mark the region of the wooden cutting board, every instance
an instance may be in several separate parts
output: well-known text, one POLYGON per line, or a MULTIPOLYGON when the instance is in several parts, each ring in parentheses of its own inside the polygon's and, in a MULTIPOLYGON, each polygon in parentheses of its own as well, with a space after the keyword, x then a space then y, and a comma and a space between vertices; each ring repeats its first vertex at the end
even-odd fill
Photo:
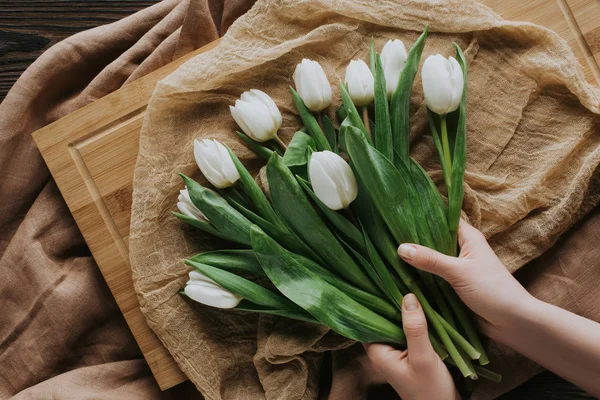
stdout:
MULTIPOLYGON (((133 287, 128 254, 128 243, 133 174, 138 151, 139 136, 146 107, 157 82, 175 70, 185 61, 216 46, 218 42, 214 42, 33 133, 33 137, 47 164, 91 251, 146 359, 161 389, 165 390, 187 379, 168 352, 148 326, 140 309, 133 287)), ((583 66, 587 80, 597 85, 600 81, 600 3, 596 0, 481 0, 507 19, 529 21, 545 26, 557 32, 571 47, 583 66)))

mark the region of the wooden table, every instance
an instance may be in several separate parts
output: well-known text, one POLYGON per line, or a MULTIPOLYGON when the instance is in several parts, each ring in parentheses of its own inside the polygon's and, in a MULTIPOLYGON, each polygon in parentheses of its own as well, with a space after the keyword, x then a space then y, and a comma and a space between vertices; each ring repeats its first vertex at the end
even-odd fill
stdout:
MULTIPOLYGON (((128 208, 119 206, 117 211, 110 208, 115 190, 102 186, 100 165, 98 171, 93 170, 94 151, 108 145, 104 150, 112 148, 107 135, 122 135, 129 138, 132 146, 137 146, 136 141, 132 139, 138 136, 146 100, 152 91, 151 83, 173 69, 155 73, 152 78, 144 78, 132 85, 138 93, 137 103, 128 105, 132 111, 120 122, 103 131, 105 135, 96 140, 99 136, 87 136, 72 140, 61 135, 64 139, 63 144, 69 144, 68 152, 77 170, 85 172, 75 179, 82 179, 83 184, 88 184, 93 181, 94 190, 89 195, 90 206, 81 204, 72 205, 60 177, 55 175, 58 184, 97 260, 98 256, 95 249, 99 240, 86 233, 85 225, 90 223, 89 213, 97 213, 100 219, 106 223, 107 231, 112 234, 117 252, 109 256, 127 259, 128 208), (94 211, 94 205, 104 204, 94 211), (118 210, 123 215, 115 215, 118 210), (73 154, 75 148, 77 154, 73 154)), ((599 24, 600 6, 595 0, 536 0, 525 2, 498 0, 481 0, 498 11, 507 19, 527 20, 550 27, 565 38, 582 63, 586 65, 586 77, 591 83, 600 81, 598 62, 600 55, 600 31, 599 24)), ((109 277, 99 260, 100 267, 110 286, 159 382, 164 389, 183 379, 180 372, 171 369, 170 362, 161 357, 164 353, 152 332, 143 328, 145 324, 137 306, 131 303, 132 296, 126 294, 123 287, 115 287, 113 277, 109 277), (161 379, 158 374, 165 374, 161 379)), ((0 2, 0 30, 6 17, 3 7, 18 16, 19 12, 36 14, 38 18, 43 19, 43 13, 36 13, 32 7, 25 7, 26 1, 0 2)), ((48 156, 48 149, 55 145, 54 140, 47 141, 53 131, 51 126, 34 136, 42 149, 45 158, 54 174, 52 157, 57 154, 48 156)), ((566 387, 570 396, 581 392, 550 374, 546 374, 531 382, 536 385, 540 382, 554 382, 564 395, 566 387)), ((118 7, 117 15, 124 16, 127 12, 127 5, 146 6, 154 2, 122 1, 118 7)), ((0 70, 0 91, 16 74, 9 69, 8 74, 2 75, 7 70, 0 70)), ((94 104, 85 109, 67 117, 74 121, 93 110, 94 104)), ((135 160, 127 158, 125 165, 126 172, 131 174, 135 160)), ((53 11, 60 14, 60 2, 45 2, 40 4, 53 4, 53 11)), ((72 5, 78 3, 93 4, 102 2, 68 2, 68 6, 63 9, 73 12, 72 5)), ((8 65, 12 62, 18 66, 22 66, 17 56, 0 65, 8 65)), ((33 51, 39 51, 42 46, 32 38, 38 46, 32 46, 33 51)), ((123 193, 130 193, 126 187, 124 192, 117 191, 123 201, 123 193)), ((539 393, 548 393, 545 387, 539 393)), ((98 13, 105 13, 104 9, 99 9, 98 13)), ((124 187, 131 184, 123 181, 124 187)), ((84 24, 81 28, 92 27, 84 24)), ((532 396, 529 390, 526 395, 532 396)), ((90 21, 95 19, 90 15, 90 21)))
POLYGON ((43 53, 46 49, 67 37, 79 32, 116 21, 158 2, 158 0, 124 0, 118 1, 96 0, 46 0, 42 1, 22 0, 1 0, 0 5, 0 103, 4 98, 8 91, 25 69, 43 53))

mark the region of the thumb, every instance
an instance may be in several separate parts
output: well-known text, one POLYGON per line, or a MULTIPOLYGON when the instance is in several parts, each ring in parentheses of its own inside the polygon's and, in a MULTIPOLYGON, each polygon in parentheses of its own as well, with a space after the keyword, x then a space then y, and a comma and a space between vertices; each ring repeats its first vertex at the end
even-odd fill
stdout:
POLYGON ((428 336, 427 321, 419 302, 417 298, 414 294, 410 293, 404 297, 402 305, 402 319, 403 329, 406 337, 409 363, 414 367, 418 368, 427 367, 436 354, 434 351, 428 336))
POLYGON ((429 248, 420 245, 403 243, 399 246, 398 251, 399 256, 405 261, 417 268, 434 274, 442 277, 451 284, 455 279, 462 269, 461 259, 445 255, 429 248))

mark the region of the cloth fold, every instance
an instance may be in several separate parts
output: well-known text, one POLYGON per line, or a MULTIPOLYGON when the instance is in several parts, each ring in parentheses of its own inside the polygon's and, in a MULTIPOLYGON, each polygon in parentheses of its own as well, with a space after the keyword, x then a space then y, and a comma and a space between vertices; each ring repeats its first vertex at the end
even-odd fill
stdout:
POLYGON ((114 398, 141 399, 170 398, 171 394, 160 392, 76 225, 31 137, 32 132, 215 39, 230 26, 234 19, 246 11, 254 1, 234 0, 166 0, 119 21, 74 35, 49 49, 25 71, 0 105, 0 287, 0 398, 17 397, 26 399, 67 398, 114 398))
MULTIPOLYGON (((585 81, 579 64, 565 42, 550 30, 528 23, 508 22, 480 3, 449 0, 432 3, 414 0, 379 1, 259 0, 250 11, 236 21, 216 48, 190 60, 158 84, 145 115, 134 179, 130 250, 134 282, 142 310, 153 329, 194 384, 208 399, 315 399, 323 351, 344 349, 352 343, 319 326, 207 307, 185 301, 176 293, 186 284, 188 268, 180 260, 223 245, 171 217, 182 182, 177 171, 204 181, 193 158, 193 140, 212 137, 226 143, 255 174, 262 163, 237 138, 229 107, 244 90, 259 88, 271 96, 282 111, 283 125, 278 134, 286 142, 300 126, 288 88, 296 64, 306 57, 319 61, 333 86, 341 78, 350 59, 367 58, 371 36, 379 50, 388 39, 400 38, 410 47, 427 23, 431 27, 423 57, 437 53, 453 55, 452 41, 464 48, 469 70, 467 115, 468 145, 465 209, 472 222, 482 230, 506 266, 514 272, 549 249, 563 233, 598 203, 600 188, 596 183, 600 161, 600 91, 585 81)), ((441 178, 438 159, 429 133, 419 73, 411 101, 411 153, 438 182, 441 178)), ((485 399, 507 390, 536 371, 532 365, 500 346, 492 345, 493 368, 500 368, 505 376, 502 385, 478 384, 475 395, 485 399)), ((550 280, 536 294, 554 302, 550 280)), ((593 315, 592 303, 581 311, 593 315)), ((562 297, 558 305, 572 306, 562 297)), ((576 285, 589 285, 576 278, 576 285)), ((341 104, 337 94, 333 105, 341 104)), ((333 120, 334 105, 328 111, 333 120)))

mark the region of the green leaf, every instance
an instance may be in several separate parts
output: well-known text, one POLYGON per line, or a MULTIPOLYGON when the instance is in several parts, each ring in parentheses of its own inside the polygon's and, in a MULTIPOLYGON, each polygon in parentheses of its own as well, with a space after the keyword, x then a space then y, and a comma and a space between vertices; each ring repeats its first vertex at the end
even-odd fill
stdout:
POLYGON ((240 161, 231 149, 226 144, 225 146, 240 176, 240 183, 244 191, 251 201, 260 216, 273 224, 277 225, 283 224, 267 199, 264 193, 256 182, 253 177, 240 161))
POLYGON ((462 98, 458 111, 458 120, 457 129, 454 141, 454 147, 451 176, 451 186, 449 190, 448 222, 454 248, 452 255, 456 255, 456 251, 457 235, 464 193, 464 175, 466 164, 466 116, 467 94, 467 64, 459 45, 455 44, 457 60, 463 71, 464 82, 462 98))
POLYGON ((306 106, 296 90, 290 86, 290 88, 294 102, 305 127, 314 140, 317 148, 319 151, 328 150, 332 150, 317 120, 310 110, 306 106))
POLYGON ((366 249, 364 245, 364 241, 361 233, 356 226, 352 224, 349 220, 339 213, 330 209, 323 203, 319 199, 311 188, 309 182, 297 176, 296 178, 304 190, 317 205, 323 214, 341 235, 362 253, 366 255, 366 249))
POLYGON ((188 216, 177 212, 172 212, 172 214, 181 220, 194 227, 212 235, 223 239, 230 240, 220 233, 213 225, 208 222, 204 221, 194 218, 188 216))
POLYGON ((417 162, 413 159, 409 158, 409 165, 411 176, 417 193, 417 197, 420 201, 433 242, 433 248, 447 255, 452 248, 452 244, 447 219, 447 207, 443 199, 436 186, 429 176, 417 162))
POLYGON ((375 50, 374 42, 374 38, 372 37, 371 37, 369 49, 370 58, 370 62, 369 64, 372 75, 375 76, 376 72, 376 56, 377 54, 375 50))
MULTIPOLYGON (((395 165, 403 176, 410 176, 413 183, 410 188, 410 195, 412 199, 413 208, 420 244, 444 253, 449 249, 450 237, 448 229, 444 203, 435 186, 425 171, 410 157, 408 167, 398 156, 395 165)), ((455 327, 453 316, 444 296, 433 275, 425 271, 418 270, 419 274, 438 306, 442 315, 451 326, 455 327)))
POLYGON ((194 205, 200 210, 222 235, 232 241, 248 245, 250 244, 250 239, 249 235, 251 225, 250 221, 228 204, 227 201, 213 191, 203 187, 198 183, 192 179, 180 173, 186 185, 191 199, 194 205))
POLYGON ((288 255, 294 259, 326 282, 336 287, 349 296, 366 307, 387 318, 399 321, 401 317, 400 311, 384 299, 374 295, 346 282, 330 271, 311 260, 298 254, 290 253, 288 255))
POLYGON ((272 202, 277 212, 294 232, 311 248, 319 255, 326 265, 336 271, 343 278, 359 287, 372 293, 378 293, 376 286, 370 281, 368 277, 346 252, 326 225, 319 216, 304 194, 302 189, 290 171, 283 163, 281 158, 274 155, 267 164, 267 174, 272 202))
POLYGON ((294 135, 283 157, 284 164, 289 167, 306 165, 309 161, 311 152, 310 149, 314 150, 316 149, 314 140, 311 136, 305 133, 298 131, 294 135))
POLYGON ((335 153, 338 153, 337 137, 335 128, 332 121, 327 115, 323 115, 322 120, 323 128, 327 139, 331 147, 335 153))
POLYGON ((342 101, 348 118, 353 126, 359 129, 363 132, 369 143, 372 143, 372 139, 371 139, 365 126, 362 118, 351 98, 344 84, 340 80, 339 85, 342 101))
POLYGON ((227 250, 216 250, 198 254, 190 258, 190 261, 196 262, 209 265, 215 267, 234 273, 245 273, 258 276, 266 276, 253 251, 245 249, 231 249, 227 250))
POLYGON ((286 298, 249 280, 227 271, 201 263, 185 259, 184 263, 194 268, 199 272, 205 275, 227 290, 241 297, 259 305, 276 309, 299 309, 291 302, 286 298))
MULTIPOLYGON (((363 231, 366 246, 368 250, 370 262, 356 252, 353 252, 354 255, 368 272, 372 278, 382 290, 391 302, 398 310, 402 309, 403 296, 397 285, 397 281, 391 273, 380 256, 373 244, 364 230, 363 231)), ((441 359, 445 359, 448 355, 444 347, 434 335, 430 334, 430 341, 434 349, 441 359)))
POLYGON ((344 104, 342 104, 337 108, 335 112, 336 116, 338 119, 338 121, 342 121, 346 119, 347 115, 347 113, 344 104))
POLYGON ((418 70, 421 56, 425 43, 428 31, 428 26, 426 26, 422 34, 413 45, 408 53, 406 62, 400 76, 398 84, 392 96, 390 109, 391 123, 394 147, 405 163, 408 163, 408 159, 410 152, 410 101, 413 83, 418 70))
POLYGON ((276 239, 280 244, 290 250, 314 259, 320 261, 320 257, 309 247, 293 232, 284 224, 275 225, 257 215, 234 200, 230 198, 228 198, 229 203, 238 211, 250 221, 258 226, 265 231, 272 237, 276 239))
MULTIPOLYGON (((380 208, 387 212, 383 203, 387 202, 392 207, 401 202, 393 198, 399 198, 402 193, 407 197, 406 187, 402 188, 400 194, 396 193, 399 185, 393 186, 385 191, 381 191, 383 183, 392 182, 398 182, 402 177, 398 171, 387 159, 371 146, 368 146, 360 131, 354 128, 349 128, 346 138, 350 156, 357 171, 359 161, 365 164, 363 175, 359 171, 356 175, 359 183, 359 192, 354 209, 359 213, 369 209, 369 199, 374 204, 393 235, 395 226, 388 221, 397 219, 398 210, 393 210, 387 220, 380 208), (371 179, 367 185, 364 179, 371 179), (380 204, 375 203, 377 198, 380 204), (368 197, 364 194, 368 192, 368 197)), ((410 242, 416 242, 417 235, 414 229, 412 234, 415 240, 405 241, 396 239, 396 243, 386 240, 386 236, 378 232, 387 232, 381 227, 372 230, 378 220, 376 217, 366 223, 364 227, 369 227, 368 233, 380 249, 381 253, 392 266, 408 289, 417 296, 429 321, 449 353, 459 367, 464 376, 469 376, 473 374, 472 370, 459 353, 429 302, 405 265, 399 258, 396 252, 397 243, 410 242)), ((396 229, 397 235, 403 235, 402 231, 396 229)), ((403 223, 402 217, 398 218, 399 224, 403 223)))
POLYGON ((360 178, 354 168, 355 176, 357 177, 358 191, 357 197, 351 205, 353 211, 361 224, 377 248, 390 265, 392 259, 399 259, 397 252, 397 247, 385 223, 372 203, 360 178))
POLYGON ((450 171, 447 171, 446 166, 444 160, 444 154, 439 132, 437 128, 439 121, 439 116, 427 108, 428 119, 432 137, 436 150, 438 154, 446 185, 448 188, 450 185, 450 171))
POLYGON ((374 141, 376 149, 380 151, 383 155, 393 162, 394 153, 393 152, 393 139, 390 119, 385 77, 380 57, 375 51, 372 44, 371 49, 372 68, 375 79, 374 84, 374 91, 375 95, 374 99, 375 117, 375 134, 374 141))
POLYGON ((371 262, 366 259, 359 253, 350 246, 346 244, 346 246, 353 255, 360 263, 371 278, 381 290, 388 299, 398 310, 402 310, 402 295, 397 288, 391 275, 383 263, 376 266, 371 262))
POLYGON ((237 135, 243 140, 248 147, 252 151, 263 159, 268 160, 273 152, 274 151, 266 147, 260 143, 252 139, 242 132, 236 131, 237 135))
POLYGON ((271 139, 266 142, 267 143, 271 146, 271 148, 280 155, 283 156, 285 152, 285 148, 280 141, 273 139, 271 139))
POLYGON ((380 342, 405 345, 405 337, 402 329, 383 317, 365 307, 309 270, 296 260, 284 249, 258 228, 255 225, 252 229, 252 246, 263 269, 274 285, 289 299, 308 312, 316 319, 338 333, 348 338, 362 342, 380 342))
POLYGON ((283 309, 275 309, 268 307, 263 306, 256 304, 244 299, 234 308, 236 310, 266 314, 269 314, 288 318, 301 321, 319 324, 319 322, 310 315, 303 310, 294 305, 295 310, 283 309))
POLYGON ((347 149, 354 166, 366 190, 389 229, 392 233, 397 243, 417 243, 418 239, 410 193, 410 175, 403 176, 385 156, 368 144, 362 133, 353 127, 348 127, 345 137, 347 149))

